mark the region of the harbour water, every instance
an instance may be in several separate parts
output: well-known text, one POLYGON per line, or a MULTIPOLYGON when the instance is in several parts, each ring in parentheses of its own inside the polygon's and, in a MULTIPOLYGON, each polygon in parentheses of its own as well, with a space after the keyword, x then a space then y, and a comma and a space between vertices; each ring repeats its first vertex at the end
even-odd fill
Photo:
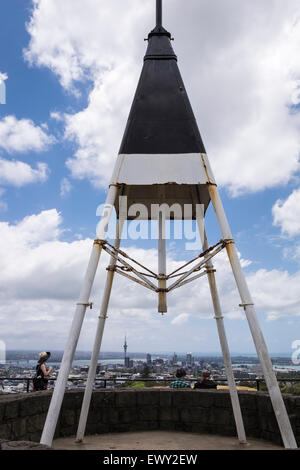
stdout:
MULTIPOLYGON (((33 368, 37 365, 37 360, 6 360, 6 365, 25 367, 33 368)), ((99 362, 102 365, 113 364, 111 365, 118 364, 124 364, 124 356, 119 358, 107 359, 100 359, 99 362)), ((79 360, 74 360, 72 364, 73 367, 82 367, 90 365, 90 359, 81 359, 79 360)), ((47 364, 58 367, 62 364, 59 362, 54 362, 48 359, 47 364)), ((145 362, 147 358, 136 358, 132 357, 131 359, 135 360, 139 360, 145 362)))

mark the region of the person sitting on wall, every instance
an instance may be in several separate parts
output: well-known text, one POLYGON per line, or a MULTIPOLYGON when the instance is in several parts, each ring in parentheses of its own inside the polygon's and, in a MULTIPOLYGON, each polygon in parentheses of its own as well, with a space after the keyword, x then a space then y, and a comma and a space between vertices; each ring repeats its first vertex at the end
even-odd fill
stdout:
POLYGON ((39 360, 36 367, 36 374, 34 378, 33 379, 33 391, 46 390, 48 385, 48 380, 45 378, 51 373, 52 369, 52 368, 47 369, 45 364, 51 355, 51 353, 49 352, 41 352, 39 355, 39 360))
POLYGON ((174 381, 170 383, 170 388, 190 388, 190 383, 184 380, 183 380, 186 376, 186 372, 185 370, 181 368, 182 369, 177 369, 176 376, 177 379, 174 381))
POLYGON ((215 389, 217 388, 217 384, 213 381, 211 377, 211 373, 207 370, 204 370, 202 373, 202 378, 194 384, 194 389, 215 389))

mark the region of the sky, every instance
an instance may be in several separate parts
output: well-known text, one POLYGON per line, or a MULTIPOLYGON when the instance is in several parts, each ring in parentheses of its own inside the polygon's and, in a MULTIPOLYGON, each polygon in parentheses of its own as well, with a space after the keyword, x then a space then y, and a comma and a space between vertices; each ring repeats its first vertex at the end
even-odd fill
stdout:
MULTIPOLYGON (((6 104, 0 104, 0 338, 8 349, 64 350, 98 222, 97 207, 104 202, 142 66, 146 45, 144 39, 155 24, 155 1, 149 0, 0 0, 0 87, 6 89, 6 104)), ((164 26, 172 33, 179 66, 221 195, 269 351, 291 353, 293 342, 300 339, 300 54, 300 3, 296 0, 258 0, 243 3, 239 0, 164 0, 164 26)), ((129 351, 157 352, 162 351, 218 353, 220 349, 207 280, 203 278, 171 293, 168 299, 168 313, 162 316, 157 313, 156 295, 122 277, 115 278, 102 347, 104 351, 121 350, 126 333, 129 351)), ((229 345, 231 353, 255 353, 254 346, 226 256, 223 252, 213 259, 229 345)), ((107 255, 103 253, 91 297, 95 307, 87 312, 78 346, 80 350, 92 350, 108 261, 107 255)), ((127 239, 122 245, 129 254, 153 269, 157 270, 157 249, 153 241, 127 239)), ((171 240, 167 242, 169 272, 201 251, 185 250, 185 241, 171 240)), ((221 238, 213 211, 210 206, 206 219, 209 242, 212 246, 221 238)))

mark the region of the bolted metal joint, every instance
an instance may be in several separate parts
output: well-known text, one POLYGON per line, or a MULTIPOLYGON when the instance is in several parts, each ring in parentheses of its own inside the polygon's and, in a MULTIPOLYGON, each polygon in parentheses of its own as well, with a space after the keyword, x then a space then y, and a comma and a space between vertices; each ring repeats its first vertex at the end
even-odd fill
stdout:
POLYGON ((239 304, 239 307, 244 308, 244 309, 248 306, 254 306, 254 303, 243 303, 239 304))
POLYGON ((109 266, 105 269, 108 271, 112 272, 116 272, 116 267, 112 266, 109 266))
POLYGON ((216 273, 216 269, 212 268, 208 268, 207 270, 206 268, 206 272, 207 274, 216 273))
POLYGON ((75 305, 81 305, 87 307, 89 307, 91 310, 93 307, 93 302, 87 303, 81 303, 79 302, 75 305))
POLYGON ((234 239, 224 239, 223 242, 224 246, 232 244, 236 244, 235 243, 234 239))
POLYGON ((95 239, 94 242, 95 245, 99 245, 103 247, 103 246, 107 244, 107 241, 105 240, 99 239, 95 239))
POLYGON ((109 317, 106 315, 101 315, 97 318, 105 320, 109 317))
POLYGON ((123 266, 120 268, 122 271, 129 272, 133 272, 133 268, 130 266, 123 266))

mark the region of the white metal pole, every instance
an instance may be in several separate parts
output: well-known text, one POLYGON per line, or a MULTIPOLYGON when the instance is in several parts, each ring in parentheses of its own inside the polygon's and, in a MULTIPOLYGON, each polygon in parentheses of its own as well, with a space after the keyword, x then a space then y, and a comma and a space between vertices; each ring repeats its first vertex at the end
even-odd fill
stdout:
MULTIPOLYGON (((107 313, 111 292, 115 272, 114 270, 117 260, 113 257, 111 257, 107 275, 101 308, 95 337, 94 344, 88 376, 83 400, 79 422, 76 438, 76 442, 83 442, 86 426, 90 405, 97 366, 103 335, 107 313)), ((119 220, 117 224, 116 235, 114 246, 118 249, 120 246, 120 239, 124 220, 119 220)))
POLYGON ((166 250, 165 227, 165 220, 161 211, 159 212, 158 229, 158 271, 159 277, 162 279, 159 279, 158 284, 159 289, 163 289, 159 294, 158 308, 158 312, 163 314, 167 312, 167 308, 166 293, 164 289, 166 289, 166 279, 164 279, 166 272, 166 250))
MULTIPOLYGON (((102 246, 95 240, 80 295, 75 312, 69 335, 55 387, 52 397, 45 423, 40 443, 51 447, 53 439, 61 407, 68 378, 75 352, 86 310, 89 305, 89 298, 97 269, 102 249, 102 246)), ((102 230, 101 235, 105 238, 111 213, 118 191, 118 187, 114 184, 109 187, 105 208, 105 212, 102 217, 106 219, 106 230, 102 230)))
MULTIPOLYGON (((209 283, 217 326, 222 352, 229 388, 231 400, 238 438, 241 444, 245 444, 247 443, 243 420, 236 386, 233 373, 228 343, 223 318, 216 282, 213 265, 211 260, 209 260, 206 265, 209 283)), ((203 248, 204 251, 208 249, 208 243, 204 223, 204 217, 197 220, 203 248)))
POLYGON ((226 248, 229 259, 242 302, 241 305, 244 309, 249 325, 258 356, 261 364, 271 400, 282 438, 285 448, 296 449, 297 445, 289 419, 273 368, 268 351, 258 320, 254 306, 241 265, 234 242, 224 209, 217 187, 213 184, 208 185, 210 195, 218 221, 224 240, 228 241, 226 248))

